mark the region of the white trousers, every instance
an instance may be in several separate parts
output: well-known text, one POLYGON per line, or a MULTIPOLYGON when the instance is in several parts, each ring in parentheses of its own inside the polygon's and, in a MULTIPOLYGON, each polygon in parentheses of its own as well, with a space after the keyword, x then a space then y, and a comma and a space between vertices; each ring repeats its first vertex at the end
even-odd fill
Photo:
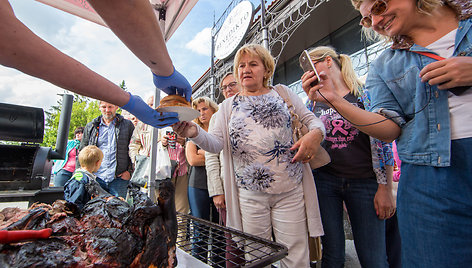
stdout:
POLYGON ((288 247, 288 256, 284 258, 280 261, 281 267, 294 268, 298 268, 309 267, 308 235, 305 208, 303 189, 300 183, 299 186, 293 190, 282 194, 270 194, 239 189, 239 198, 241 211, 243 230, 245 232, 265 239, 272 240, 272 231, 277 242, 288 247))

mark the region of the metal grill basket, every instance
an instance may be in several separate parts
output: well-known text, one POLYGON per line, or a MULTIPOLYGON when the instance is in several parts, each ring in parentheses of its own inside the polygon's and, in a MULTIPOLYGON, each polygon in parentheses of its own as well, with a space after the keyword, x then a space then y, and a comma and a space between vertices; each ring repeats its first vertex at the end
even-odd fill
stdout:
POLYGON ((261 267, 269 265, 285 257, 288 253, 288 249, 283 245, 245 233, 185 214, 177 213, 178 228, 177 243, 178 248, 186 252, 195 258, 212 267, 261 267))

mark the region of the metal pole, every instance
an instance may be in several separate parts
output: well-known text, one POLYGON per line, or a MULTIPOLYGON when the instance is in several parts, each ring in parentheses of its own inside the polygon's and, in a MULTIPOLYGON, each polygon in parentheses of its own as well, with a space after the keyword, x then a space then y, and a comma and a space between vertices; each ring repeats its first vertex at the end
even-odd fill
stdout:
POLYGON ((265 24, 265 0, 261 0, 261 20, 262 38, 262 46, 269 50, 270 52, 269 46, 269 42, 267 26, 265 24))
MULTIPOLYGON (((151 141, 150 162, 151 160, 150 169, 150 174, 148 184, 148 191, 149 189, 148 195, 151 200, 156 201, 156 196, 155 192, 156 186, 156 166, 157 154, 158 132, 158 128, 152 128, 151 137, 151 141)), ((159 25, 163 34, 165 30, 165 23, 166 11, 165 7, 161 7, 158 9, 159 13, 159 25)), ((160 101, 160 89, 155 87, 154 104, 153 108, 156 108, 160 101)))
POLYGON ((210 59, 211 59, 210 80, 211 97, 216 103, 216 94, 215 81, 214 62, 214 56, 215 40, 215 36, 213 32, 215 25, 215 13, 214 16, 214 23, 213 27, 211 31, 211 55, 210 59))
MULTIPOLYGON (((148 184, 149 193, 148 194, 151 200, 156 201, 156 196, 155 192, 156 186, 156 167, 157 153, 158 133, 158 129, 152 127, 151 137, 151 141, 150 162, 151 160, 150 167, 150 174, 148 184)), ((156 108, 158 105, 160 101, 160 89, 156 88, 155 90, 154 103, 153 107, 156 108)))
POLYGON ((65 159, 67 143, 70 125, 72 108, 73 106, 73 95, 65 93, 61 96, 63 97, 62 103, 62 107, 60 116, 59 120, 58 131, 56 141, 56 151, 50 151, 49 159, 65 159))

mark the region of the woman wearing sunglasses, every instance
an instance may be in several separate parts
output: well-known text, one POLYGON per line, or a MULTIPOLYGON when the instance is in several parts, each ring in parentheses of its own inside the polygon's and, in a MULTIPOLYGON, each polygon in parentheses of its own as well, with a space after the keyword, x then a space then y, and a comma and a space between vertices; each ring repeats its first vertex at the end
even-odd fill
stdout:
POLYGON ((388 142, 397 140, 398 151, 402 164, 397 206, 399 226, 402 242, 402 263, 404 267, 468 267, 472 261, 472 156, 470 152, 472 145, 472 88, 472 1, 468 0, 376 0, 352 0, 354 7, 359 10, 362 16, 361 24, 366 28, 392 42, 392 46, 370 65, 366 86, 372 97, 370 112, 359 109, 349 103, 331 89, 329 77, 321 73, 322 81, 309 90, 316 92, 314 100, 327 103, 361 130, 369 135, 388 142))

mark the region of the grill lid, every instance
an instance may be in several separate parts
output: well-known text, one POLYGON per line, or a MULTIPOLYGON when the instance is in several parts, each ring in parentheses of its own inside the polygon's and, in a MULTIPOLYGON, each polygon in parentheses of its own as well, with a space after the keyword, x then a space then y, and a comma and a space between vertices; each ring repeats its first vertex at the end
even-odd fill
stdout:
POLYGON ((30 107, 10 104, 0 103, 0 140, 41 143, 43 141, 44 129, 44 113, 42 108, 30 107))

